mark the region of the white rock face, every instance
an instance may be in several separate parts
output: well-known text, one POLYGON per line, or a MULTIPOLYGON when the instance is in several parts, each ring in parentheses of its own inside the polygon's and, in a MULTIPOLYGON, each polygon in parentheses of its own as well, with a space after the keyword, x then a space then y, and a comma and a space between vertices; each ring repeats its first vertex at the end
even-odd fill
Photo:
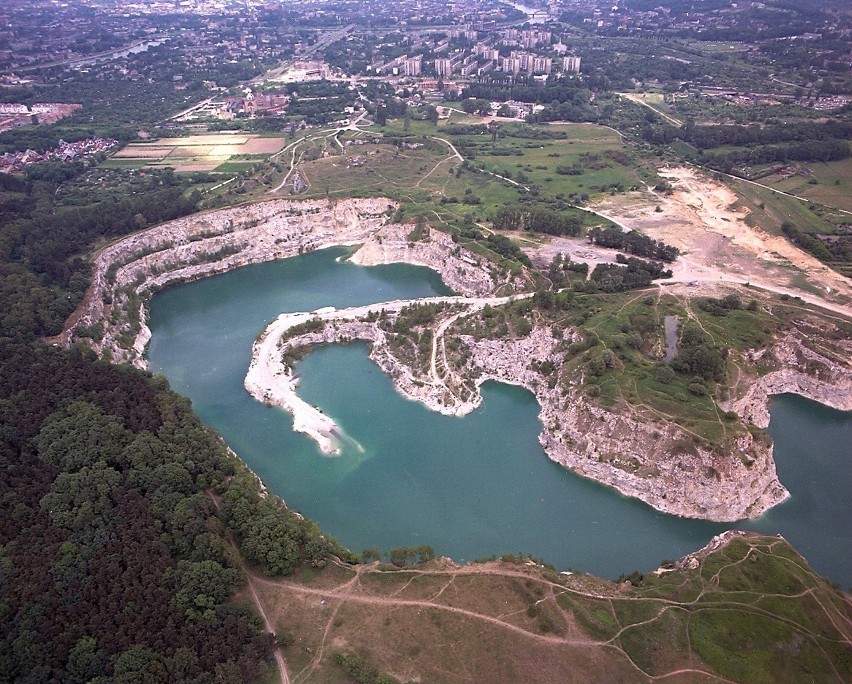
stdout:
POLYGON ((89 343, 98 351, 114 360, 144 367, 143 351, 150 338, 145 307, 149 295, 169 285, 229 271, 244 265, 290 257, 330 246, 367 244, 367 251, 356 262, 368 265, 401 261, 427 266, 437 271, 449 287, 462 294, 477 295, 492 291, 497 284, 488 263, 454 244, 450 236, 430 230, 422 241, 408 242, 405 238, 412 226, 386 224, 397 205, 390 200, 373 198, 337 200, 275 200, 180 218, 122 239, 96 253, 92 283, 84 301, 67 323, 59 341, 66 346, 80 337, 78 329, 99 324, 104 328, 103 338, 89 343), (138 315, 139 324, 131 322, 138 315))
POLYGON ((774 394, 795 393, 841 411, 852 411, 852 370, 848 367, 852 356, 852 340, 845 340, 843 346, 846 352, 846 364, 841 364, 818 353, 806 346, 795 335, 790 335, 769 349, 752 352, 750 360, 756 363, 766 356, 774 359, 781 367, 757 379, 742 397, 732 403, 734 410, 745 419, 762 428, 767 428, 770 418, 768 409, 769 397, 774 394))
MULTIPOLYGON (((560 387, 549 388, 541 374, 530 366, 531 360, 561 362, 551 330, 537 326, 526 338, 492 340, 461 336, 472 353, 462 374, 477 378, 474 395, 452 392, 450 382, 407 366, 393 355, 382 329, 375 323, 352 320, 357 312, 342 311, 328 317, 323 330, 291 338, 276 347, 274 363, 288 346, 319 345, 359 338, 372 343, 370 357, 389 375, 400 393, 446 415, 466 415, 483 401, 477 389, 484 381, 493 380, 522 386, 532 391, 541 406, 539 415, 543 428, 538 440, 550 458, 576 473, 612 487, 624 495, 635 497, 664 512, 680 516, 726 522, 756 517, 790 496, 778 479, 769 438, 756 439, 748 431, 731 440, 726 450, 702 448, 694 443, 689 433, 671 421, 645 419, 625 405, 608 409, 590 402, 581 390, 582 377, 564 394, 560 387)), ((852 409, 852 377, 847 368, 819 356, 823 376, 819 380, 792 366, 760 378, 734 406, 747 407, 757 419, 767 413, 768 400, 771 393, 792 391, 844 410, 852 409)), ((796 346, 787 338, 774 346, 777 358, 796 346)), ((251 365, 267 362, 256 355, 251 365)), ((356 314, 363 317, 371 307, 364 307, 356 314)), ((791 364, 798 360, 794 356, 785 360, 791 364)), ((483 299, 470 309, 481 308, 483 299)))

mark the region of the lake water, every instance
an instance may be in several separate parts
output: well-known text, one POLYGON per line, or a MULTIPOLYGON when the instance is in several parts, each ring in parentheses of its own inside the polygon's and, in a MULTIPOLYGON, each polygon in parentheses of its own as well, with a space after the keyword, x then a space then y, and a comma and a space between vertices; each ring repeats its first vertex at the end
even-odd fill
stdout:
MULTIPOLYGON (((289 414, 254 401, 242 387, 254 338, 280 312, 311 310, 330 305, 339 308, 394 299, 447 294, 436 273, 406 264, 364 268, 339 260, 346 250, 334 248, 283 261, 255 265, 167 290, 154 298, 151 308, 152 339, 148 354, 152 372, 164 372, 174 389, 190 398, 203 422, 216 429, 271 490, 353 550, 431 544, 438 553, 462 561, 508 552, 533 554, 562 569, 573 568, 612 578, 636 569, 645 571, 695 550, 729 526, 672 517, 570 473, 548 459, 538 443, 537 401, 525 389, 494 383, 483 386, 483 405, 467 418, 444 417, 396 394, 389 378, 368 360, 366 343, 319 348, 299 365, 302 396, 333 417, 364 451, 348 447, 340 457, 324 457, 307 437, 293 432, 289 414)), ((852 416, 786 395, 773 401, 770 432, 775 439, 779 475, 794 497, 745 528, 786 536, 817 570, 846 586, 852 585, 852 537, 848 523, 852 500, 847 484, 852 474, 852 416)))

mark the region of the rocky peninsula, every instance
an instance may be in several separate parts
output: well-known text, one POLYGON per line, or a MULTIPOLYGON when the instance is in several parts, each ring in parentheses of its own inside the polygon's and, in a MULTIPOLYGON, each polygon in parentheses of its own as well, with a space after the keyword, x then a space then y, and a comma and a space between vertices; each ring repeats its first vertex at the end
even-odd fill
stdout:
POLYGON ((582 371, 563 384, 549 383, 541 368, 561 366, 566 343, 583 343, 581 330, 568 326, 557 333, 539 320, 522 333, 492 337, 469 334, 463 323, 488 307, 500 307, 532 296, 526 277, 515 277, 458 244, 447 234, 393 221, 398 206, 388 199, 278 200, 208 212, 175 220, 124 238, 101 249, 95 256, 93 282, 82 305, 69 320, 59 341, 66 345, 82 340, 106 358, 145 367, 143 353, 151 334, 146 324, 148 298, 168 285, 227 271, 244 265, 288 257, 335 245, 362 245, 351 260, 364 265, 404 262, 431 267, 461 296, 381 304, 355 309, 281 315, 257 340, 244 386, 260 401, 281 406, 294 415, 294 427, 314 438, 325 453, 340 453, 345 436, 333 420, 297 397, 297 379, 286 359, 289 350, 358 339, 371 342, 371 358, 391 377, 400 393, 447 415, 466 415, 482 402, 478 387, 490 380, 524 386, 539 402, 542 431, 539 439, 548 457, 571 470, 670 514, 719 521, 756 517, 789 496, 776 474, 770 439, 759 430, 746 429, 746 425, 767 426, 769 395, 791 391, 841 410, 852 410, 852 344, 847 337, 834 337, 834 354, 808 342, 794 329, 747 353, 744 362, 765 372, 744 374, 718 409, 736 414, 738 427, 722 447, 705 444, 676 422, 638 410, 623 401, 608 406, 589 395, 582 371), (413 306, 434 306, 436 314, 428 325, 431 353, 419 358, 397 340, 391 326, 413 306))
MULTIPOLYGON (((340 453, 339 430, 332 419, 301 401, 296 393, 298 379, 285 361, 290 350, 360 339, 371 343, 370 358, 391 377, 399 393, 444 414, 461 416, 471 412, 483 401, 478 388, 489 380, 520 385, 533 392, 540 406, 541 433, 539 440, 548 457, 576 473, 637 498, 666 513, 721 522, 757 517, 790 496, 777 477, 769 436, 742 428, 725 443, 725 448, 702 446, 689 431, 672 421, 648 416, 622 403, 608 408, 588 397, 580 375, 566 389, 546 383, 539 370, 544 363, 560 364, 559 342, 549 327, 536 325, 525 337, 485 339, 461 333, 452 326, 486 306, 501 306, 514 298, 438 298, 307 314, 283 314, 257 340, 244 386, 259 400, 292 412, 296 428, 314 438, 325 453, 340 453), (443 307, 432 325, 432 349, 428 359, 400 358, 401 345, 393 345, 394 324, 407 308, 426 304, 443 307), (461 361, 447 353, 447 340, 454 335, 465 351, 461 361)), ((774 358, 779 369, 743 382, 742 393, 732 403, 746 421, 764 427, 768 424, 769 395, 792 391, 841 410, 852 410, 852 374, 842 360, 808 351, 807 358, 793 352, 799 342, 788 334, 757 353, 774 358)), ((574 339, 580 333, 567 329, 562 336, 574 339)))

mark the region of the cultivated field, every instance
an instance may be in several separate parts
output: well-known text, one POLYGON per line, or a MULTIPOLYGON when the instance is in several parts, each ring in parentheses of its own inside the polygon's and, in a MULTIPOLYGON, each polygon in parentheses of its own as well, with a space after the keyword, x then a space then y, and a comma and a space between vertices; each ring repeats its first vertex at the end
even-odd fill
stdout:
POLYGON ((237 159, 243 159, 245 164, 264 159, 278 151, 285 145, 285 139, 278 137, 266 137, 242 134, 209 134, 176 138, 165 138, 152 142, 137 142, 131 143, 115 154, 105 165, 118 165, 123 167, 172 166, 177 172, 230 170, 221 166, 237 159))

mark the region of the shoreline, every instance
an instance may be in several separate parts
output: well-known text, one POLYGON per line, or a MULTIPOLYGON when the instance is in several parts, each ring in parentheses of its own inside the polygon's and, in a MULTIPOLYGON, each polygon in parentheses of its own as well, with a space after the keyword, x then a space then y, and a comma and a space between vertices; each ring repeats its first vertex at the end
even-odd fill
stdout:
POLYGON ((500 286, 512 292, 521 290, 523 284, 493 269, 490 263, 453 243, 450 235, 429 229, 419 241, 408 240, 411 226, 392 223, 391 216, 397 203, 383 198, 335 200, 270 200, 247 206, 227 208, 180 218, 117 240, 95 254, 92 282, 81 305, 71 314, 56 342, 65 348, 82 339, 99 354, 117 363, 129 363, 143 369, 147 367, 142 355, 151 335, 147 323, 147 301, 156 293, 169 286, 231 271, 242 266, 287 258, 330 247, 360 245, 364 254, 352 262, 367 266, 385 263, 406 262, 434 269, 453 291, 472 296, 488 294, 500 286), (104 330, 98 339, 89 331, 99 325, 104 330))
MULTIPOLYGON (((364 319, 370 312, 399 310, 414 301, 382 303, 358 309, 281 315, 257 338, 244 385, 257 400, 282 407, 293 415, 294 429, 312 436, 325 454, 341 453, 346 436, 333 420, 298 397, 298 379, 280 363, 279 337, 294 325, 316 318, 326 321, 322 333, 296 337, 289 343, 326 344, 356 338, 371 342, 370 358, 391 377, 398 392, 444 414, 463 416, 481 404, 480 385, 489 380, 522 386, 532 392, 540 406, 540 442, 548 457, 579 475, 608 486, 672 515, 726 522, 757 517, 790 495, 778 480, 771 449, 746 431, 731 444, 740 458, 692 445, 686 454, 675 451, 676 443, 690 436, 672 421, 650 421, 620 407, 614 411, 587 401, 580 378, 574 380, 566 395, 549 389, 528 365, 530 359, 559 361, 550 332, 536 328, 528 337, 510 341, 464 338, 471 353, 461 375, 450 367, 443 348, 443 372, 438 371, 437 343, 433 343, 429 372, 413 370, 392 355, 382 329, 364 319)), ((151 335, 147 325, 147 300, 163 287, 248 265, 340 245, 361 245, 350 259, 360 265, 406 262, 435 269, 449 287, 465 296, 415 300, 445 302, 458 308, 435 328, 436 340, 458 318, 484 307, 531 296, 524 278, 514 278, 455 243, 449 235, 428 228, 416 237, 410 226, 390 222, 396 204, 386 199, 346 200, 275 200, 185 217, 127 237, 106 246, 96 255, 94 279, 83 303, 68 322, 60 340, 65 346, 84 338, 105 359, 147 367, 142 355, 151 335), (78 334, 98 325, 103 326, 103 336, 94 340, 78 334), (486 296, 499 290, 517 293, 506 297, 486 296)), ((796 370, 804 346, 791 341, 777 353, 781 367, 760 378, 728 407, 758 426, 768 425, 768 404, 771 394, 793 392, 840 410, 852 410, 852 377, 835 363, 832 374, 815 377, 796 370)), ((833 362, 806 349, 811 363, 830 370, 833 362)), ((757 363, 766 349, 756 351, 750 361, 757 363)))
MULTIPOLYGON (((791 496, 777 477, 771 446, 746 431, 732 440, 733 453, 723 460, 714 450, 694 447, 691 452, 680 454, 675 464, 670 456, 673 446, 687 434, 677 425, 650 424, 631 415, 608 410, 587 401, 577 386, 567 397, 547 388, 519 359, 540 358, 550 351, 550 332, 537 327, 527 338, 510 341, 464 339, 472 349, 472 365, 477 371, 473 393, 460 397, 426 373, 418 373, 393 356, 381 327, 364 317, 382 310, 391 315, 408 302, 327 312, 312 316, 324 323, 321 329, 287 338, 286 330, 311 318, 312 314, 284 314, 265 330, 260 341, 256 343, 244 386, 256 399, 279 406, 294 413, 294 421, 304 426, 306 413, 299 415, 298 382, 279 360, 287 348, 339 343, 357 338, 371 344, 369 356, 392 380, 396 391, 408 399, 418 401, 431 410, 452 416, 465 416, 481 404, 480 385, 491 380, 524 387, 537 399, 542 430, 538 438, 547 457, 581 476, 613 488, 623 495, 639 499, 656 509, 676 516, 726 522, 756 518, 791 496)), ((829 377, 818 381, 788 368, 758 380, 735 405, 767 415, 771 395, 792 392, 839 410, 852 410, 852 379, 839 368, 829 385, 829 377)), ((328 454, 326 438, 335 423, 323 415, 323 422, 303 430, 328 454)), ((484 303, 480 300, 458 316, 475 311, 484 303)), ((793 344, 783 339, 773 349, 793 344)))

